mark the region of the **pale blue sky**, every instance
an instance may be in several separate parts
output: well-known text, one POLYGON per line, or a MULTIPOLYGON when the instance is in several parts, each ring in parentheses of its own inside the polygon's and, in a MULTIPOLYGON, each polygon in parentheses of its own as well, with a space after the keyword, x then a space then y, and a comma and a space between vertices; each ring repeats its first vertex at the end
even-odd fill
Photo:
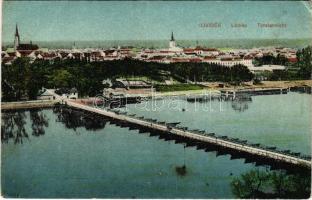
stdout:
POLYGON ((264 2, 238 1, 233 2, 227 1, 166 2, 162 1, 153 2, 149 1, 140 1, 123 2, 110 1, 106 2, 96 1, 89 2, 83 1, 61 1, 43 2, 33 1, 29 2, 25 1, 5 1, 3 4, 3 31, 2 36, 4 42, 10 42, 14 40, 15 23, 18 23, 22 40, 47 41, 57 41, 68 40, 72 41, 91 40, 145 40, 168 39, 173 30, 177 39, 205 39, 260 38, 307 38, 312 36, 312 20, 311 13, 303 3, 298 1, 292 2, 276 2, 268 1, 264 2), (257 28, 257 22, 262 23, 283 23, 287 24, 287 28, 257 28), (222 28, 200 28, 199 23, 210 23, 213 22, 218 22, 222 24, 222 28), (239 29, 231 28, 231 23, 246 23, 248 27, 239 29))

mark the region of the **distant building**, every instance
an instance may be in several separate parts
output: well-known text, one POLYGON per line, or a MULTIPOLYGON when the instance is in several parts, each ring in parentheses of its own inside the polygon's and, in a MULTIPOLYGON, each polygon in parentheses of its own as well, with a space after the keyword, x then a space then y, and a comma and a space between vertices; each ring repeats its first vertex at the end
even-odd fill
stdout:
POLYGON ((14 51, 16 52, 16 56, 19 57, 26 57, 28 56, 35 51, 37 51, 39 49, 38 45, 34 44, 30 41, 30 43, 20 43, 20 37, 18 29, 18 28, 17 24, 16 27, 14 41, 14 51))
POLYGON ((144 81, 139 81, 141 80, 135 81, 131 80, 117 79, 114 81, 113 82, 113 88, 124 88, 128 89, 137 88, 150 88, 151 86, 150 84, 144 81))
POLYGON ((254 67, 253 62, 252 64, 252 59, 241 59, 227 58, 223 58, 219 59, 207 57, 208 58, 204 58, 203 62, 209 63, 216 64, 228 67, 233 67, 235 65, 244 65, 250 68, 254 67))
POLYGON ((173 32, 172 32, 170 41, 169 42, 169 51, 173 52, 171 53, 176 53, 181 52, 179 53, 183 52, 183 49, 177 46, 176 43, 175 39, 174 38, 173 32))
POLYGON ((78 92, 76 88, 70 88, 72 89, 66 88, 62 88, 55 90, 55 93, 59 95, 63 98, 70 99, 78 99, 78 92))
POLYGON ((281 65, 261 65, 263 66, 255 67, 249 67, 249 70, 254 73, 259 72, 263 72, 267 71, 270 72, 278 70, 286 70, 286 67, 281 65))
POLYGON ((172 31, 170 42, 169 40, 169 48, 175 48, 176 46, 176 44, 173 33, 172 31))
POLYGON ((44 90, 40 90, 38 96, 37 95, 37 100, 53 100, 56 98, 45 89, 44 90))

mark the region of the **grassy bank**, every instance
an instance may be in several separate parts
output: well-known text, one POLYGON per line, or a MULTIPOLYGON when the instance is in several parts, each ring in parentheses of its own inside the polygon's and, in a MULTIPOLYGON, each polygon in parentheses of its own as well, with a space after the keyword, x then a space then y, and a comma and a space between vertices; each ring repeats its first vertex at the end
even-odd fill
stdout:
POLYGON ((206 87, 200 85, 186 84, 175 84, 173 85, 157 85, 155 86, 156 90, 156 91, 161 92, 170 92, 179 91, 196 90, 201 90, 206 87))

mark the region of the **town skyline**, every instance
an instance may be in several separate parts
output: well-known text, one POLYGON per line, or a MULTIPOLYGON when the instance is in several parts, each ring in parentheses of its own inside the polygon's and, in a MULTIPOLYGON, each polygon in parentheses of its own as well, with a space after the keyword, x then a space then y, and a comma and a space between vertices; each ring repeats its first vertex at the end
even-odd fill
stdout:
POLYGON ((188 2, 188 10, 181 6, 182 4, 178 2, 171 2, 164 4, 161 2, 124 2, 121 4, 117 2, 79 2, 75 3, 67 2, 59 2, 51 4, 50 2, 25 2, 5 1, 3 4, 3 30, 2 39, 3 43, 11 42, 16 22, 23 33, 22 41, 45 41, 49 42, 58 41, 97 41, 128 40, 168 40, 172 31, 176 34, 176 40, 240 39, 288 39, 311 38, 310 33, 312 32, 311 13, 305 5, 305 2, 269 2, 269 4, 261 4, 261 2, 223 2, 222 5, 217 2, 202 2, 195 4, 188 2), (280 25, 282 26, 270 27, 264 27, 260 24, 266 24, 280 25), (266 15, 257 14, 257 16, 253 16, 254 12, 260 13, 266 11, 266 15), (236 12, 239 6, 243 12, 236 12), (235 23, 241 26, 242 27, 235 27, 235 23), (224 15, 219 15, 222 10, 224 15), (112 21, 116 23, 109 23, 112 21))

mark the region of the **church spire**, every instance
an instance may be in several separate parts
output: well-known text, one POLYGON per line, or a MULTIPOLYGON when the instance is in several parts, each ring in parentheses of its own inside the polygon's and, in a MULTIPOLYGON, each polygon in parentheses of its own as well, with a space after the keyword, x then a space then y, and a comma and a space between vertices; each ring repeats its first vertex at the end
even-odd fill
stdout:
POLYGON ((18 27, 16 23, 16 27, 14 41, 14 48, 16 51, 20 43, 20 38, 18 30, 18 27))
POLYGON ((173 32, 172 32, 170 41, 169 42, 169 48, 172 49, 176 48, 176 42, 175 41, 173 32))
POLYGON ((173 31, 172 33, 170 42, 171 41, 175 41, 174 38, 173 31))
POLYGON ((16 25, 15 36, 19 37, 18 27, 16 23, 16 25))

